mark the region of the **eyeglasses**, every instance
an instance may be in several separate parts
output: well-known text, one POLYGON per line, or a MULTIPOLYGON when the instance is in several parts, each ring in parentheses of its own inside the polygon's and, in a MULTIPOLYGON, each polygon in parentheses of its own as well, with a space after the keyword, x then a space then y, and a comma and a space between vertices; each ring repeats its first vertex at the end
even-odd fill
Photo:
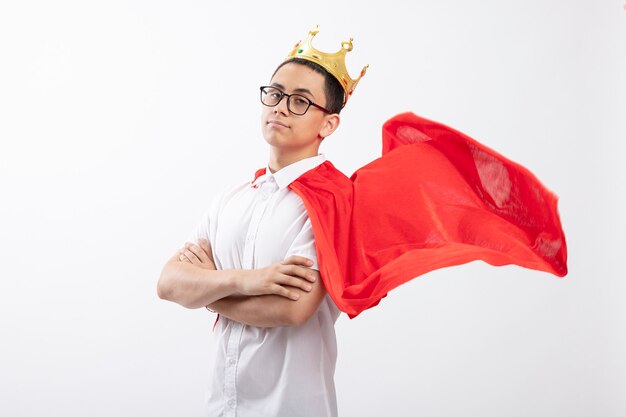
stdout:
POLYGON ((329 114, 332 112, 314 103, 304 96, 297 94, 287 94, 277 88, 270 86, 260 86, 260 98, 263 105, 270 107, 276 107, 284 97, 287 97, 287 107, 290 112, 295 115, 304 115, 312 105, 313 106, 329 114))

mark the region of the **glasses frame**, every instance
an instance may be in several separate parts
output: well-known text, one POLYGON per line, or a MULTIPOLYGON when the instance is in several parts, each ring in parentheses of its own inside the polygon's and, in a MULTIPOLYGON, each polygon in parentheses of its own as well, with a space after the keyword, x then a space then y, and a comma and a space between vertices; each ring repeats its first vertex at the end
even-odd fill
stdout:
POLYGON ((281 102, 284 97, 287 97, 287 107, 289 112, 294 115, 300 116, 306 114, 310 107, 312 106, 319 109, 328 114, 332 114, 332 112, 321 106, 315 103, 306 97, 299 94, 288 94, 284 92, 278 88, 274 86, 260 86, 260 97, 262 104, 268 107, 275 107, 281 102), (263 96, 265 88, 271 88, 280 92, 281 96, 278 100, 275 105, 269 105, 263 102, 263 96), (296 96, 308 102, 309 103, 307 107, 304 112, 300 114, 292 111, 290 105, 291 97, 296 96))

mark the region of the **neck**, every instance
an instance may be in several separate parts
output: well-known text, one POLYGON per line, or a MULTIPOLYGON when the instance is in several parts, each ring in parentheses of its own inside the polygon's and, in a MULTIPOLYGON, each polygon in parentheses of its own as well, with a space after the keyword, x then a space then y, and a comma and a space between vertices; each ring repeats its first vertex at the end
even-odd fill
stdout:
POLYGON ((273 173, 289 165, 304 159, 318 155, 319 146, 316 146, 311 148, 298 151, 299 152, 287 151, 273 147, 270 148, 269 167, 270 171, 273 173))

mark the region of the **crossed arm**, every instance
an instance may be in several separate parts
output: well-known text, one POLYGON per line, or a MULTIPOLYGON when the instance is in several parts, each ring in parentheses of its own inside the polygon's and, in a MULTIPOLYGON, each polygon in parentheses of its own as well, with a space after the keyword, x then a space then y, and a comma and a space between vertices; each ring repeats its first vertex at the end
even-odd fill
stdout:
POLYGON ((310 268, 312 262, 305 257, 293 256, 264 268, 247 270, 243 269, 217 270, 213 260, 210 245, 206 240, 200 239, 199 244, 188 243, 182 248, 164 265, 156 290, 161 298, 175 302, 189 308, 207 307, 228 318, 247 324, 260 327, 293 326, 303 324, 317 309, 326 293, 318 271, 310 268))

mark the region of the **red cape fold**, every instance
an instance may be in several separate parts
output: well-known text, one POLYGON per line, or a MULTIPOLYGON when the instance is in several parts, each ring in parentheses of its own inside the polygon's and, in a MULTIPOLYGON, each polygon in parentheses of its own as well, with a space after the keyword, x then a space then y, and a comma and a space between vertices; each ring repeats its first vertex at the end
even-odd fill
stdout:
MULTIPOLYGON (((327 161, 296 179, 288 186, 303 200, 313 228, 321 277, 329 294, 339 308, 353 318, 365 310, 378 304, 389 291, 418 276, 440 268, 481 260, 495 266, 511 264, 563 276, 567 273, 567 257, 566 244, 557 209, 557 197, 543 186, 531 172, 456 130, 410 113, 404 113, 391 118, 383 125, 383 156, 358 169, 349 179, 327 161)), ((262 169, 256 172, 257 177, 266 171, 262 169)))

